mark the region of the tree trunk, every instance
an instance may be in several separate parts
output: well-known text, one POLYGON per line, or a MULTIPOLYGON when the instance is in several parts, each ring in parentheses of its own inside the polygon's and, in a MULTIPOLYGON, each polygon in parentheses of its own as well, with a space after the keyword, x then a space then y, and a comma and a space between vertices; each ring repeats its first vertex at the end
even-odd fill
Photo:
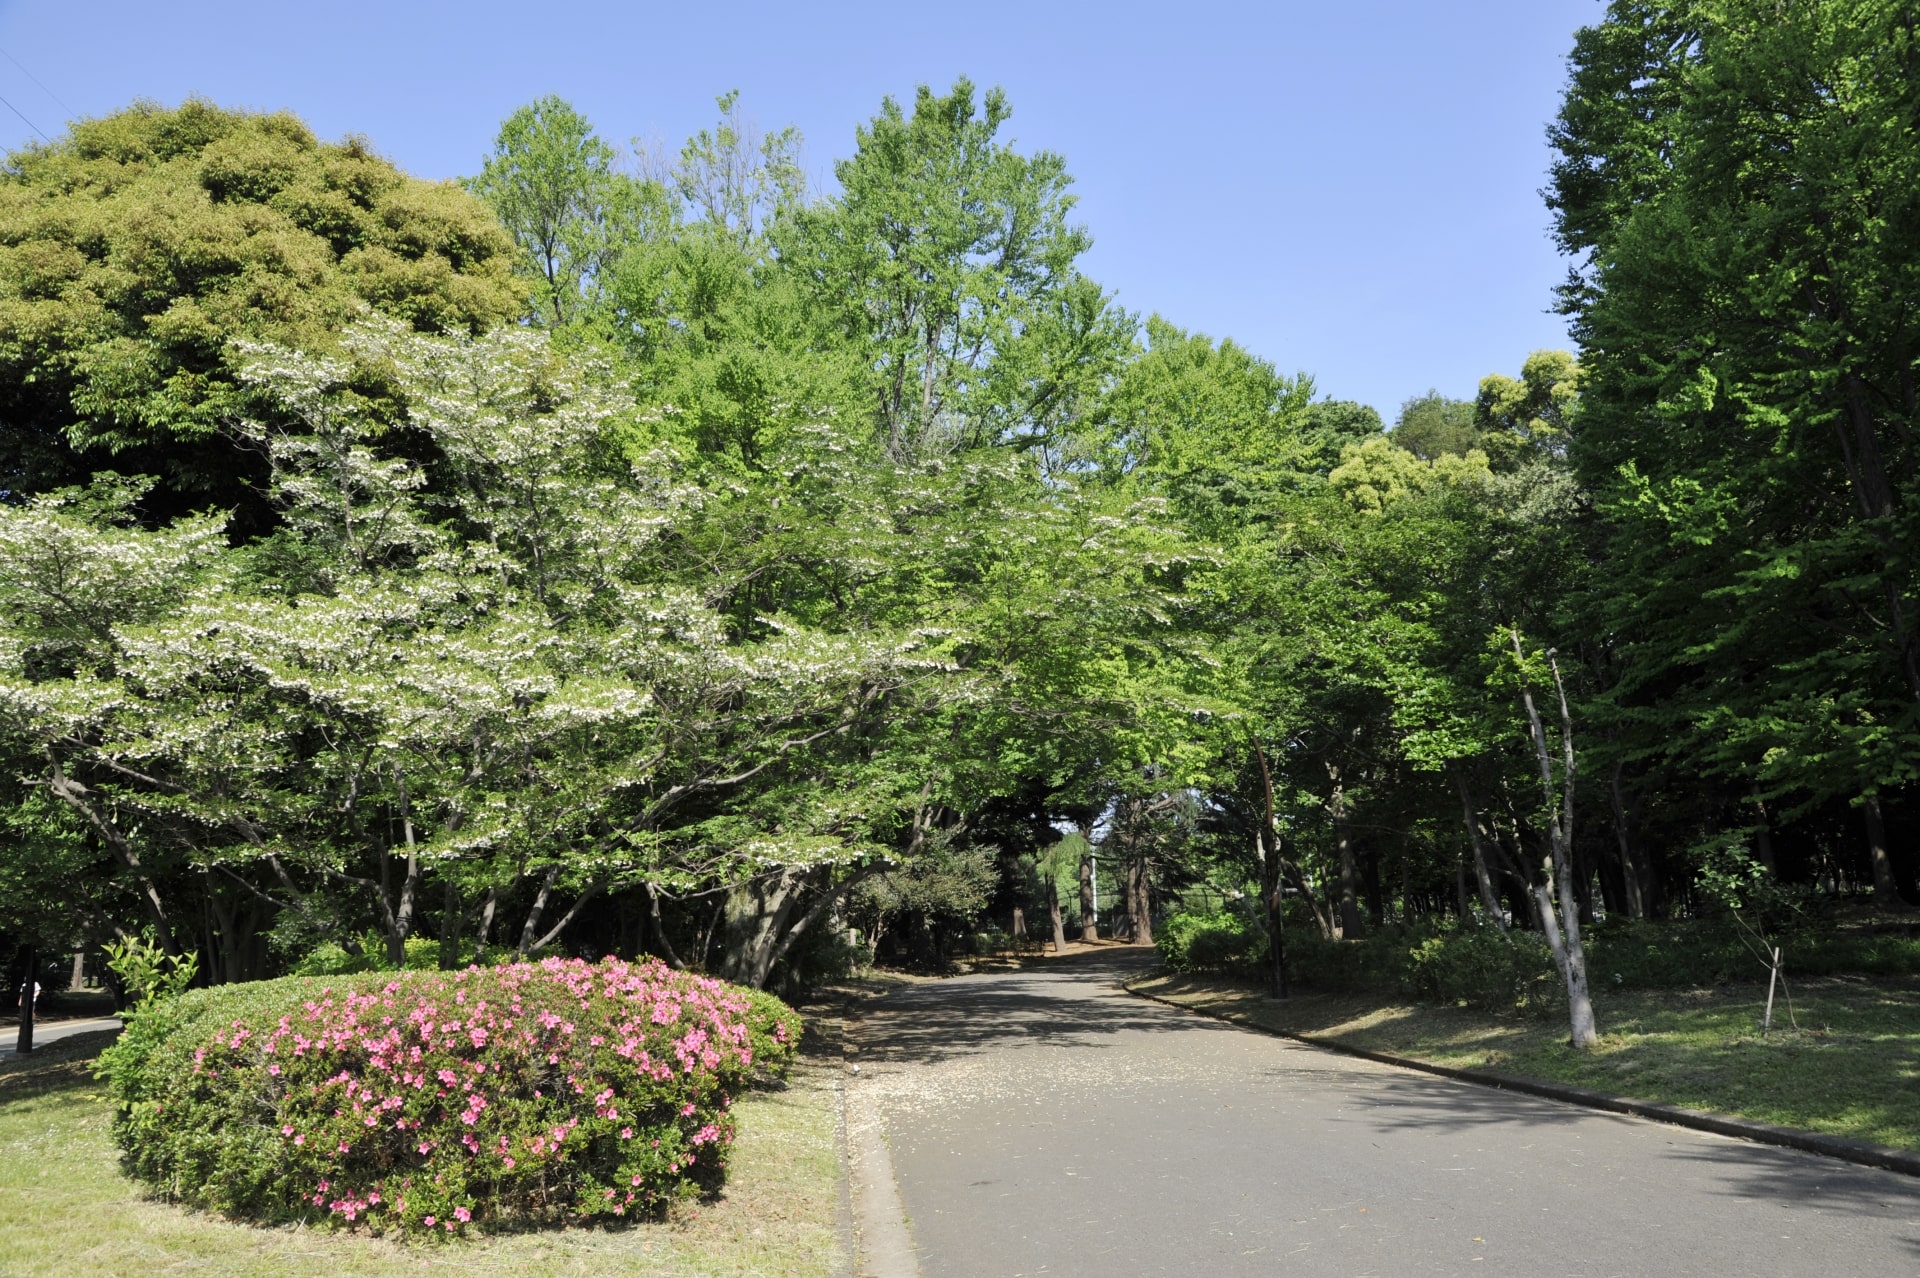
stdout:
POLYGON ((1778 871, 1772 836, 1770 816, 1757 784, 1753 788, 1753 798, 1759 817, 1755 835, 1755 851, 1762 865, 1770 876, 1777 876, 1778 871))
POLYGON ((476 962, 484 962, 490 942, 491 930, 497 906, 497 888, 489 886, 484 902, 476 944, 476 962))
POLYGON ((164 904, 155 884, 145 873, 138 855, 115 821, 103 816, 90 802, 90 791, 83 784, 66 777, 56 763, 51 779, 47 783, 50 792, 82 816, 107 845, 116 859, 131 873, 140 889, 142 901, 155 928, 157 940, 165 954, 176 959, 182 955, 164 904))
POLYGON ((719 974, 725 979, 759 989, 772 969, 776 942, 797 901, 809 871, 790 865, 774 874, 753 879, 727 892, 724 950, 719 974))
POLYGON ((663 959, 674 969, 682 969, 684 965, 674 948, 668 935, 659 902, 658 886, 651 882, 646 882, 643 887, 648 903, 648 920, 654 943, 663 959))
MULTIPOLYGON (((389 957, 397 968, 405 965, 405 943, 412 930, 416 891, 420 878, 420 868, 407 788, 404 780, 396 767, 395 778, 400 804, 404 840, 407 852, 404 875, 397 908, 391 910, 388 938, 389 957)), ((384 890, 386 853, 382 850, 384 890)))
POLYGON ((1079 865, 1080 940, 1083 944, 1095 942, 1099 939, 1094 897, 1094 862, 1090 842, 1083 853, 1079 865))
POLYGON ((450 874, 443 888, 438 965, 442 971, 450 971, 459 968, 460 933, 463 920, 461 904, 456 886, 450 874))
POLYGON ((1255 844, 1261 852, 1263 900, 1270 943, 1270 993, 1276 999, 1290 998, 1290 985, 1285 952, 1283 883, 1285 878, 1284 844, 1277 829, 1271 774, 1264 752, 1256 737, 1254 746, 1263 784, 1263 822, 1255 844))
POLYGON ((1136 944, 1153 945, 1154 939, 1151 917, 1151 901, 1150 892, 1151 878, 1149 866, 1145 858, 1136 856, 1128 861, 1126 894, 1131 941, 1136 944))
POLYGON ((1327 769, 1333 781, 1333 789, 1328 808, 1333 824, 1337 849, 1339 882, 1338 917, 1343 939, 1358 939, 1363 933, 1359 905, 1356 892, 1358 875, 1354 849, 1348 825, 1344 787, 1338 767, 1328 763, 1327 769))
POLYGON ((35 995, 37 991, 37 952, 34 946, 29 945, 24 948, 26 959, 26 969, 24 981, 19 998, 19 1018, 15 1052, 18 1056, 29 1054, 34 1050, 35 1006, 35 995))
POLYGON ((1906 904, 1899 894, 1891 863, 1881 803, 1877 795, 1869 795, 1862 800, 1862 808, 1865 819, 1868 848, 1874 884, 1874 898, 1877 904, 1887 908, 1904 909, 1906 904))
POLYGON ((1464 768, 1457 765, 1453 768, 1457 788, 1462 802, 1463 818, 1471 849, 1472 869, 1481 904, 1489 920, 1502 931, 1507 931, 1508 923, 1489 869, 1481 829, 1473 807, 1471 793, 1464 768))
POLYGON ((516 959, 524 961, 538 934, 538 928, 560 870, 559 865, 549 866, 543 877, 535 898, 524 921, 520 941, 516 949, 516 959))
MULTIPOLYGON (((1541 863, 1543 881, 1534 888, 1542 926, 1568 993, 1572 1045, 1579 1050, 1588 1050, 1597 1039, 1580 928, 1580 912, 1573 880, 1572 847, 1576 764, 1570 708, 1552 649, 1547 654, 1561 713, 1561 787, 1556 804, 1552 754, 1529 686, 1522 681, 1521 693, 1539 764, 1550 854, 1541 863)), ((1524 668, 1524 655, 1517 628, 1510 631, 1516 658, 1524 668)))
POLYGON ((1047 903, 1052 929, 1054 949, 1056 953, 1063 952, 1065 943, 1064 918, 1059 896, 1057 874, 1050 871, 1046 888, 1047 903))
POLYGON ((1627 912, 1630 918, 1640 919, 1646 916, 1643 889, 1643 880, 1632 849, 1628 816, 1621 785, 1622 767, 1616 762, 1609 777, 1609 796, 1624 888, 1627 912))

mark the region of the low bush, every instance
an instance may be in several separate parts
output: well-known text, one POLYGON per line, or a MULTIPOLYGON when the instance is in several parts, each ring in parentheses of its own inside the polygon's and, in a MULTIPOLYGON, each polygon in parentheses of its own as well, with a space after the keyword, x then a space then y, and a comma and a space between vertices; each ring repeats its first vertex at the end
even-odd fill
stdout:
POLYGON ((1291 973, 1298 983, 1315 991, 1348 993, 1371 989, 1395 991, 1404 989, 1409 948, 1431 935, 1429 931, 1394 927, 1352 940, 1324 939, 1316 928, 1296 928, 1288 933, 1287 954, 1291 973))
POLYGON ((1516 1008, 1544 1011, 1564 1002, 1564 990, 1546 942, 1533 933, 1503 932, 1491 927, 1467 927, 1440 932, 1413 946, 1407 953, 1406 980, 1418 998, 1445 1003, 1460 1003, 1497 1010, 1516 1008))
POLYGON ((1175 913, 1166 919, 1156 935, 1156 948, 1167 967, 1175 972, 1195 972, 1249 976, 1255 974, 1268 954, 1268 940, 1264 929, 1255 921, 1237 912, 1217 911, 1175 913))
POLYGON ((784 1078, 798 1046, 803 1027, 801 1018, 791 1007, 770 993, 745 987, 734 987, 732 992, 746 999, 748 1004, 745 1020, 755 1079, 762 1083, 772 1083, 784 1078))
POLYGON ((782 1075, 798 1044, 799 1018, 772 997, 646 962, 548 960, 493 968, 276 980, 193 991, 140 1013, 99 1064, 115 1104, 113 1131, 128 1171, 172 1199, 261 1222, 329 1220, 402 1232, 508 1228, 636 1213, 721 1185, 733 1132, 728 1106, 755 1073, 782 1075))

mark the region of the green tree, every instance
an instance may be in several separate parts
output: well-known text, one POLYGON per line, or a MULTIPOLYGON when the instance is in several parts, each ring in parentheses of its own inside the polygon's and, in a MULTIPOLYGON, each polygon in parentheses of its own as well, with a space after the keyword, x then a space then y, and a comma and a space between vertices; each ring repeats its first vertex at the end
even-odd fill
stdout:
POLYGON ((1447 398, 1435 389, 1423 395, 1409 399, 1401 407, 1392 434, 1393 443, 1423 460, 1430 461, 1443 456, 1460 456, 1482 447, 1482 433, 1476 422, 1473 402, 1447 398))
POLYGON ((1873 834, 1880 796, 1911 785, 1920 702, 1920 651, 1913 558, 1916 322, 1912 284, 1920 265, 1920 156, 1907 127, 1920 103, 1912 13, 1891 0, 1834 0, 1785 6, 1731 0, 1687 4, 1617 3, 1576 41, 1569 91, 1555 130, 1554 206, 1561 243, 1582 262, 1564 297, 1586 354, 1573 456, 1618 530, 1612 553, 1644 575, 1612 598, 1610 620, 1622 638, 1623 702, 1670 742, 1737 792, 1752 786, 1791 811, 1839 797, 1864 806, 1877 891, 1892 900, 1897 887, 1885 840, 1873 834))
POLYGON ((531 281, 530 313, 538 322, 560 329, 593 312, 618 257, 634 241, 673 217, 665 192, 657 182, 642 181, 617 170, 615 149, 598 137, 588 120, 564 100, 550 94, 518 109, 503 124, 480 174, 466 181, 466 187, 488 203, 519 249, 518 270, 531 281))
POLYGON ((268 517, 246 495, 263 473, 258 461, 232 445, 226 425, 255 408, 235 379, 227 342, 234 337, 266 338, 325 350, 346 323, 368 306, 426 331, 484 330, 517 310, 510 245, 485 207, 453 186, 410 179, 357 139, 326 145, 291 115, 226 111, 195 98, 172 110, 149 104, 73 124, 61 139, 11 154, 0 183, 0 487, 16 495, 75 485, 107 467, 159 477, 144 509, 159 521, 208 505, 239 510, 243 530, 268 517))
POLYGON ((1098 290, 1079 273, 1075 263, 1092 243, 1083 229, 1067 221, 1074 204, 1063 159, 1047 151, 1024 157, 997 137, 1011 110, 998 88, 979 99, 964 77, 945 96, 921 86, 910 113, 890 98, 857 136, 856 154, 835 166, 842 193, 773 228, 781 263, 803 281, 811 304, 830 314, 869 372, 865 390, 879 434, 892 455, 903 457, 1003 441, 1045 444, 1078 387, 1117 358, 1131 332, 1098 290))

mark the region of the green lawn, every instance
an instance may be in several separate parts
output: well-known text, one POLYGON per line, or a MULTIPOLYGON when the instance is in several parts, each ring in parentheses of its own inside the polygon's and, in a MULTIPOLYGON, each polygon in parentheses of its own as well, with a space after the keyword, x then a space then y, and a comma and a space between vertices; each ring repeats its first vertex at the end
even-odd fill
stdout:
POLYGON ((1909 980, 1833 978, 1795 982, 1792 1027, 1784 1000, 1776 1003, 1773 1033, 1763 1038, 1759 1030, 1766 987, 1741 985, 1682 991, 1624 991, 1596 996, 1602 1040, 1592 1053, 1578 1054, 1567 1045, 1564 1020, 1497 1016, 1462 1008, 1424 1006, 1381 996, 1308 994, 1277 1004, 1245 985, 1162 974, 1132 983, 1129 988, 1236 1020, 1458 1068, 1478 1068, 1567 1083, 1632 1098, 1730 1114, 1902 1148, 1920 1150, 1920 986, 1909 980))
POLYGON ((407 1245, 325 1229, 248 1227, 147 1199, 120 1171, 108 1135, 108 1108, 85 1064, 110 1036, 89 1034, 0 1065, 0 1272, 15 1278, 79 1274, 146 1278, 182 1274, 269 1278, 313 1275, 372 1276, 429 1273, 550 1278, 638 1272, 695 1275, 824 1275, 846 1269, 838 1225, 840 1160, 836 1146, 835 1059, 822 1043, 803 1055, 787 1088, 742 1097, 732 1175, 721 1200, 686 1210, 665 1222, 616 1230, 579 1230, 407 1245))

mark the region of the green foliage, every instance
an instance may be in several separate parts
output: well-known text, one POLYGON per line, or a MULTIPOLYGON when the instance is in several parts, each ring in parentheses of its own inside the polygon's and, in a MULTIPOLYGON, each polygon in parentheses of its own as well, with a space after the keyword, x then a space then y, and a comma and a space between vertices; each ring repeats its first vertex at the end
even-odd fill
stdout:
MULTIPOLYGON (((288 969, 288 975, 311 977, 334 976, 406 970, 429 970, 441 967, 442 943, 437 939, 409 935, 404 942, 404 957, 398 964, 392 960, 384 937, 377 932, 370 932, 358 941, 358 953, 351 952, 336 942, 323 942, 293 962, 288 969)), ((465 966, 477 960, 470 944, 464 944, 458 966, 465 966)), ((511 958, 511 950, 496 950, 491 958, 495 963, 511 958)))
POLYGON ((733 1129, 728 1107, 756 1068, 779 1077, 792 1059, 797 1021, 776 1002, 660 965, 547 963, 457 972, 286 979, 191 992, 137 1019, 98 1063, 117 1107, 113 1131, 128 1170, 170 1198, 257 1221, 326 1221, 403 1232, 490 1229, 646 1213, 683 1194, 715 1191, 723 1180, 733 1129))
MULTIPOLYGON (((1593 623, 1623 637, 1614 701, 1626 754, 1760 796, 1788 815, 1913 784, 1920 717, 1920 650, 1911 531, 1915 508, 1915 380, 1920 324, 1907 300, 1920 262, 1920 158, 1909 129, 1920 103, 1912 12, 1892 0, 1823 0, 1783 6, 1756 0, 1618 1, 1575 41, 1569 89, 1552 137, 1558 154, 1550 196, 1562 245, 1582 260, 1562 299, 1587 352, 1572 457, 1608 518, 1610 571, 1593 623)), ((1896 888, 1882 865, 1874 873, 1881 893, 1896 888)))
POLYGON ((1012 111, 1000 89, 977 98, 973 84, 962 77, 945 96, 921 85, 910 112, 892 99, 857 133, 855 154, 834 166, 842 193, 833 201, 799 209, 772 231, 782 266, 798 280, 811 306, 831 318, 865 370, 864 399, 890 456, 915 458, 988 443, 1047 443, 1076 404, 1075 393, 1108 371, 1130 333, 1099 289, 1077 272, 1076 261, 1092 243, 1085 230, 1067 221, 1074 204, 1064 160, 1048 151, 1024 157, 997 137, 1012 111))
POLYGON ((1496 1010, 1520 1009, 1540 1014, 1564 1005, 1565 993, 1544 940, 1531 933, 1504 932, 1491 927, 1448 929, 1415 944, 1407 956, 1407 982, 1417 996, 1433 1002, 1454 1002, 1496 1010))
POLYGON ((198 976, 198 955, 168 955, 147 936, 108 942, 104 948, 109 968, 119 980, 132 1012, 145 1015, 150 1012, 156 1003, 177 997, 186 991, 198 976))
POLYGON ((151 104, 75 123, 60 140, 13 153, 0 180, 0 385, 0 464, 12 491, 36 492, 81 481, 106 463, 161 477, 155 503, 162 516, 244 500, 243 479, 257 473, 223 432, 255 403, 235 377, 227 343, 237 336, 329 349, 340 329, 368 306, 424 331, 478 331, 509 317, 517 307, 509 244, 485 207, 452 186, 410 179, 357 139, 323 144, 291 115, 224 111, 196 98, 171 111, 151 104))
POLYGON ((803 1021, 792 1008, 771 993, 748 987, 739 987, 737 993, 749 1003, 744 1018, 747 1029, 756 1082, 766 1086, 783 1081, 799 1048, 803 1031, 803 1021))
POLYGON ((1481 446, 1481 433, 1474 420, 1474 405, 1468 401, 1451 399, 1432 389, 1427 394, 1409 399, 1401 408, 1391 436, 1395 444, 1425 461, 1432 461, 1444 456, 1463 456, 1481 446))
POLYGON ((530 282, 532 318, 543 324, 560 328, 593 312, 625 246, 639 237, 658 231, 673 220, 668 198, 658 183, 637 180, 616 170, 614 150, 596 135, 587 119, 565 101, 551 94, 516 110, 502 125, 480 175, 466 181, 467 188, 487 202, 518 247, 518 272, 530 282))
POLYGON ((1264 928, 1246 915, 1229 910, 1206 912, 1178 912, 1165 919, 1156 931, 1155 944, 1162 961, 1172 971, 1184 973, 1202 972, 1246 976, 1256 974, 1268 955, 1268 939, 1264 928))

